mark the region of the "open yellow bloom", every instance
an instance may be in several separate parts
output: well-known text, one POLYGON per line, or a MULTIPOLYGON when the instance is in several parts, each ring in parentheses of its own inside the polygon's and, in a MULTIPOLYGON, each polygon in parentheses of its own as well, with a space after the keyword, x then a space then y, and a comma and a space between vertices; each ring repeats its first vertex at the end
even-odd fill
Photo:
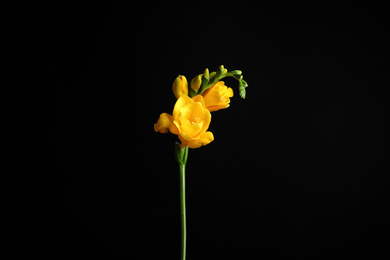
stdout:
POLYGON ((179 75, 175 80, 172 86, 172 88, 174 95, 178 98, 183 95, 188 95, 188 84, 187 80, 185 76, 179 75))
POLYGON ((230 103, 230 97, 233 97, 233 90, 225 85, 223 81, 219 81, 203 93, 204 101, 207 108, 210 112, 215 111, 229 107, 230 103))
POLYGON ((181 141, 181 148, 187 146, 191 148, 198 148, 209 143, 215 139, 211 131, 207 131, 211 120, 211 116, 210 111, 206 108, 204 98, 200 95, 198 95, 192 98, 192 99, 185 95, 181 95, 178 99, 174 107, 173 114, 162 113, 158 121, 154 126, 154 130, 157 132, 164 133, 170 132, 177 135, 181 141))

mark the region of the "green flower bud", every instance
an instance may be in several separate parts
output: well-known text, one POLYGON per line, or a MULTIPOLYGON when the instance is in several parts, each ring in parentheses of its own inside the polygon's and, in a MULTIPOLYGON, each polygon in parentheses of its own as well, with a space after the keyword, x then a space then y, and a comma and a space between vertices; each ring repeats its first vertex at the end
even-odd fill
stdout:
POLYGON ((210 79, 210 77, 208 68, 206 68, 203 74, 203 75, 206 79, 210 79))
POLYGON ((246 95, 246 90, 244 89, 248 87, 248 84, 242 79, 240 80, 239 81, 239 93, 241 97, 241 98, 245 99, 246 95))
POLYGON ((219 79, 219 78, 223 73, 225 69, 223 65, 221 65, 217 70, 216 74, 216 78, 219 79))

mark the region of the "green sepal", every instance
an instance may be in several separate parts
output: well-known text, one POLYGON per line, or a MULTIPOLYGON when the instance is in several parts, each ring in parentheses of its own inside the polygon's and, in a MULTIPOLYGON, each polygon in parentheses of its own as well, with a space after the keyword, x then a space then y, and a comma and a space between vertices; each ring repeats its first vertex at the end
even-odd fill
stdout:
POLYGON ((190 88, 189 91, 189 97, 191 98, 197 95, 197 91, 194 91, 194 90, 190 88))
POLYGON ((179 164, 180 165, 186 165, 188 156, 188 146, 187 146, 182 149, 181 148, 181 144, 177 142, 175 142, 175 143, 174 151, 175 159, 179 164))

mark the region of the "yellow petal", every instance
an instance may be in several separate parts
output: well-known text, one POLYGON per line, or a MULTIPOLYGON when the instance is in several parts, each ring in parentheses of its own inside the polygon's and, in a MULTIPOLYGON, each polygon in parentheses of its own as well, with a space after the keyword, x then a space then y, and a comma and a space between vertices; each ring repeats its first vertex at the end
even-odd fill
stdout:
POLYGON ((211 106, 207 107, 210 112, 218 111, 218 110, 227 108, 231 105, 229 104, 223 104, 225 105, 221 105, 211 106))
POLYGON ((167 133, 172 124, 173 119, 172 116, 166 113, 162 113, 159 118, 156 124, 154 124, 154 130, 157 132, 163 133, 167 133))
POLYGON ((202 104, 202 106, 206 106, 205 105, 204 97, 201 95, 197 95, 195 96, 191 99, 195 102, 198 102, 202 104))
POLYGON ((180 130, 184 133, 186 133, 183 135, 187 135, 192 138, 190 139, 197 138, 201 131, 203 127, 203 122, 202 122, 191 125, 182 125, 180 126, 180 130))
POLYGON ((220 104, 223 100, 223 98, 220 93, 216 90, 214 89, 210 89, 205 95, 204 99, 205 99, 206 108, 211 106, 220 104))
POLYGON ((169 130, 172 134, 179 135, 179 132, 175 124, 172 123, 169 129, 169 130))
POLYGON ((173 119, 178 121, 178 117, 180 113, 181 108, 184 107, 189 104, 194 103, 194 101, 190 98, 187 96, 184 95, 179 97, 174 107, 173 114, 173 119))
POLYGON ((189 106, 185 106, 185 107, 180 108, 180 110, 179 114, 178 119, 181 125, 188 125, 192 123, 190 123, 190 119, 192 112, 192 111, 189 106))
POLYGON ((199 140, 201 141, 203 145, 205 145, 213 141, 214 140, 214 136, 212 132, 208 131, 206 132, 201 135, 199 140))
POLYGON ((211 120, 211 114, 209 110, 205 107, 203 107, 203 116, 202 118, 204 122, 203 124, 203 128, 202 128, 201 132, 205 132, 209 127, 211 120))
POLYGON ((179 133, 178 135, 180 139, 180 140, 184 140, 191 141, 198 138, 200 138, 195 135, 194 137, 190 135, 191 134, 191 131, 186 128, 186 126, 180 125, 178 122, 174 121, 174 123, 177 128, 179 133), (190 132, 190 134, 189 133, 185 132, 188 131, 190 132))
POLYGON ((189 148, 198 148, 200 147, 208 144, 214 140, 214 136, 213 136, 212 132, 209 131, 202 134, 199 139, 191 141, 188 142, 187 145, 189 148))
POLYGON ((198 123, 202 122, 202 129, 198 132, 201 133, 205 132, 208 128, 211 121, 211 116, 210 112, 204 105, 203 99, 200 95, 200 102, 196 102, 193 104, 187 106, 192 110, 191 118, 188 118, 192 125, 198 123))
POLYGON ((226 96, 229 97, 229 98, 234 96, 233 89, 231 88, 227 88, 227 91, 226 96))
POLYGON ((191 111, 191 113, 189 119, 191 121, 191 125, 192 124, 199 122, 200 119, 203 119, 204 115, 204 107, 198 102, 195 103, 187 106, 191 111))

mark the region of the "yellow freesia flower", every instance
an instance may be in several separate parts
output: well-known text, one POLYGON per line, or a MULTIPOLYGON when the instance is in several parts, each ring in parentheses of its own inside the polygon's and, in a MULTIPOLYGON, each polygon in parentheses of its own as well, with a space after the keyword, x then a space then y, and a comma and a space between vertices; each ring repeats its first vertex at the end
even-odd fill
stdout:
POLYGON ((173 92, 177 99, 181 96, 186 95, 187 97, 188 93, 188 83, 186 77, 182 75, 179 75, 175 80, 172 86, 172 88, 173 92))
POLYGON ((185 95, 181 95, 178 99, 174 107, 173 114, 162 113, 158 121, 154 126, 154 130, 157 132, 164 133, 170 132, 177 135, 181 141, 181 147, 182 149, 187 146, 191 148, 198 148, 209 143, 215 139, 211 131, 207 131, 211 120, 211 116, 210 111, 206 108, 204 99, 200 94, 192 98, 192 99, 185 95))
POLYGON ((215 111, 226 108, 230 106, 230 97, 233 97, 233 90, 225 85, 223 81, 219 81, 203 93, 204 101, 207 108, 210 112, 215 111))

